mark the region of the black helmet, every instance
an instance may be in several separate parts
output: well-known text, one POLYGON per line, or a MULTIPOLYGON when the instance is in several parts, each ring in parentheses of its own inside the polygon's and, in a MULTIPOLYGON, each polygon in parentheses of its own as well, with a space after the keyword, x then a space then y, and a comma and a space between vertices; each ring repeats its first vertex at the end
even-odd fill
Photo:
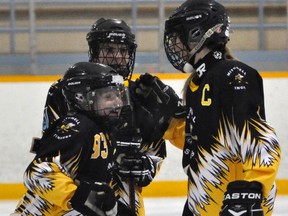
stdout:
POLYGON ((168 59, 175 68, 181 71, 186 72, 184 69, 184 65, 198 52, 205 46, 220 44, 225 45, 229 39, 229 18, 223 5, 213 0, 187 0, 179 7, 178 7, 165 23, 164 44, 165 49, 168 59), (191 49, 189 45, 190 43, 194 43, 195 47, 191 49))
POLYGON ((122 108, 128 106, 130 107, 130 102, 128 90, 124 85, 124 81, 122 76, 109 66, 97 63, 79 62, 69 68, 64 76, 63 81, 64 84, 63 89, 63 94, 68 104, 70 110, 79 110, 86 113, 90 116, 108 120, 111 119, 117 119, 120 117, 122 108))
POLYGON ((130 79, 132 75, 134 67, 135 61, 135 54, 137 45, 135 41, 135 36, 132 32, 130 27, 122 20, 116 19, 107 19, 101 18, 93 24, 91 29, 88 33, 86 37, 89 47, 89 51, 88 53, 90 62, 94 62, 106 64, 112 67, 121 75, 126 79, 130 79), (114 55, 109 56, 103 51, 111 52, 115 49, 114 55), (124 57, 116 59, 117 52, 124 56, 124 57), (113 44, 113 46, 110 45, 113 44))

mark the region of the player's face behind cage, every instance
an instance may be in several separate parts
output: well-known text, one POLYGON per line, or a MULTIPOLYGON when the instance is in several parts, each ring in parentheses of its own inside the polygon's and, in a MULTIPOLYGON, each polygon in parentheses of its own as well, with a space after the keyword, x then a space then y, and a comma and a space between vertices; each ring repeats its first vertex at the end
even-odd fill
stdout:
POLYGON ((116 72, 113 68, 103 64, 86 62, 79 62, 69 68, 64 82, 63 93, 70 111, 79 111, 87 113, 90 116, 99 120, 107 121, 121 119, 117 117, 123 114, 122 110, 127 110, 130 106, 129 92, 127 88, 124 84, 124 80, 122 76, 116 73, 116 72), (108 118, 113 116, 113 119, 108 118))
POLYGON ((123 86, 108 86, 103 88, 92 91, 87 94, 88 100, 90 101, 89 103, 91 107, 90 109, 95 110, 95 111, 96 116, 105 117, 103 116, 114 117, 120 117, 121 113, 123 107, 128 106, 130 106, 129 96, 128 93, 129 91, 123 86))
POLYGON ((113 119, 117 119, 121 115, 123 107, 130 107, 131 105, 129 97, 129 90, 123 85, 111 85, 113 86, 108 86, 100 88, 94 89, 85 93, 76 93, 75 96, 76 102, 75 106, 79 109, 83 111, 87 111, 92 117, 102 117, 100 118, 107 117, 113 119))
POLYGON ((135 41, 135 36, 132 32, 130 28, 123 20, 113 19, 107 19, 101 18, 95 22, 92 27, 86 38, 89 46, 89 50, 88 52, 89 58, 89 62, 101 63, 106 64, 110 66, 116 70, 118 74, 122 75, 124 79, 130 79, 132 75, 134 67, 135 61, 135 56, 137 45, 135 41), (108 55, 107 49, 110 49, 110 56, 108 55), (111 56, 113 52, 113 56, 111 56))
POLYGON ((93 55, 92 62, 100 63, 108 65, 118 71, 125 71, 129 65, 130 59, 129 46, 125 44, 109 43, 100 43, 99 46, 99 50, 95 51, 94 49, 93 53, 98 53, 98 55, 93 55))

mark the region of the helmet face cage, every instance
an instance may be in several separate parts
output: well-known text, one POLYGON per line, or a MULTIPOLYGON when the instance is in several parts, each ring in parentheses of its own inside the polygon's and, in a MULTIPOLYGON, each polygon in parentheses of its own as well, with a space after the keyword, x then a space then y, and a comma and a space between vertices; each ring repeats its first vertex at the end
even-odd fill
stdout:
POLYGON ((165 23, 164 44, 165 49, 168 59, 175 68, 182 71, 185 64, 195 53, 200 51, 206 44, 226 44, 229 39, 229 18, 224 7, 214 0, 187 0, 173 13, 165 23), (183 51, 179 51, 179 43, 175 43, 175 41, 179 41, 180 39, 182 43, 183 51), (186 55, 187 51, 191 52, 190 57, 186 55), (195 47, 198 47, 194 50, 194 53, 190 51, 195 47), (182 61, 177 59, 182 57, 182 61))
POLYGON ((98 44, 94 44, 94 45, 90 47, 90 57, 89 61, 99 63, 105 64, 110 66, 116 70, 118 74, 120 74, 125 79, 130 79, 132 75, 134 67, 135 61, 135 54, 136 48, 127 44, 116 43, 106 42, 99 42, 98 44))
POLYGON ((130 79, 132 75, 134 67, 135 61, 135 56, 137 45, 135 41, 135 35, 132 33, 130 28, 124 21, 112 19, 100 19, 93 25, 91 31, 88 33, 86 38, 89 46, 88 57, 89 55, 89 61, 92 62, 107 64, 116 70, 125 79, 130 79), (124 53, 128 55, 120 56, 124 53), (110 49, 110 53, 106 52, 110 49), (104 48, 105 50, 101 50, 104 48))
POLYGON ((189 48, 185 46, 180 38, 180 34, 175 32, 176 33, 166 34, 165 33, 164 41, 164 45, 167 57, 170 63, 178 70, 182 71, 184 66, 189 60, 190 57, 189 52, 190 52, 189 48))

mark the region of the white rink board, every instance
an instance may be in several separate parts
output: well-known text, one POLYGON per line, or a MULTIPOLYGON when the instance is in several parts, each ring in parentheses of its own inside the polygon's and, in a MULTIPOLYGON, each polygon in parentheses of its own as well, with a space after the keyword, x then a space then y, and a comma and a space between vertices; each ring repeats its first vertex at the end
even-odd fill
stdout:
MULTIPOLYGON (((1 122, 0 127, 0 143, 1 149, 0 166, 0 183, 21 183, 24 170, 33 158, 33 154, 29 153, 32 137, 41 135, 42 114, 47 92, 51 82, 5 83, 0 83, 0 118, 1 122)), ((288 78, 264 78, 265 103, 266 107, 266 117, 268 122, 275 128, 282 146, 283 155, 288 154, 288 135, 287 131, 288 125, 288 117, 287 113, 288 107, 288 78)), ((167 142, 168 156, 164 163, 160 173, 156 176, 156 180, 182 180, 186 179, 181 166, 181 160, 182 152, 167 142)), ((288 179, 288 157, 282 157, 282 160, 277 178, 282 179, 288 179)), ((179 95, 184 84, 184 80, 164 80, 164 82, 172 86, 179 95)))

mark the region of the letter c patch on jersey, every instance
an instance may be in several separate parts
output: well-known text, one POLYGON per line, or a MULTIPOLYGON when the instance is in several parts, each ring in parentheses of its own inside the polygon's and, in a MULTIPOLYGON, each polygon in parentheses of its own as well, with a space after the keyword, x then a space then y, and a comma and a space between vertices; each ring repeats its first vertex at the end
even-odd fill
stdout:
POLYGON ((210 86, 209 84, 205 84, 204 89, 203 87, 201 101, 202 106, 210 106, 212 102, 212 99, 207 96, 207 92, 211 91, 210 90, 210 86))

